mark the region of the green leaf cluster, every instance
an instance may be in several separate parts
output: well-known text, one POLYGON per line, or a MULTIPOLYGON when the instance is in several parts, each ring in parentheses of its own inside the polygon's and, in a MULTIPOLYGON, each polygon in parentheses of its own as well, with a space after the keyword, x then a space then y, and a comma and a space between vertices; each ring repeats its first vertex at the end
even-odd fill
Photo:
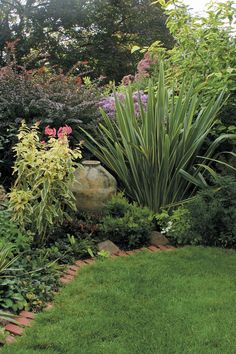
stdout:
POLYGON ((217 178, 217 180, 212 187, 201 191, 190 201, 184 205, 174 210, 168 212, 164 211, 157 216, 157 221, 161 227, 162 232, 166 233, 173 243, 178 244, 188 244, 210 246, 216 246, 230 248, 236 248, 236 227, 235 223, 236 217, 236 180, 231 177, 224 177, 217 178))
POLYGON ((23 122, 18 135, 19 141, 14 149, 16 155, 16 159, 13 172, 16 177, 15 182, 9 194, 9 205, 12 212, 12 218, 21 226, 23 230, 29 230, 35 234, 35 240, 38 244, 43 243, 49 232, 54 226, 63 222, 68 216, 66 212, 66 207, 75 210, 75 200, 70 188, 73 182, 74 176, 74 172, 76 165, 75 160, 81 157, 80 149, 71 150, 69 146, 69 142, 66 134, 61 140, 51 136, 47 143, 40 142, 38 131, 38 123, 29 128, 23 122))
POLYGON ((126 249, 135 248, 142 246, 149 241, 150 234, 154 226, 153 221, 153 213, 147 208, 143 208, 139 207, 136 203, 129 203, 127 199, 121 193, 111 199, 106 206, 105 211, 106 215, 101 219, 100 234, 104 239, 108 239, 112 241, 117 245, 122 248, 126 249))
MULTIPOLYGON (((160 2, 168 17, 167 24, 168 29, 175 39, 175 44, 172 49, 166 50, 162 47, 151 46, 149 49, 158 60, 163 57, 166 67, 166 77, 169 83, 181 84, 184 77, 189 82, 194 78, 196 85, 198 85, 202 92, 204 101, 208 101, 215 95, 220 93, 225 90, 229 98, 220 114, 221 120, 229 125, 236 125, 235 112, 236 105, 235 100, 236 84, 235 86, 236 72, 236 47, 235 24, 235 3, 233 0, 219 1, 211 1, 206 7, 206 12, 202 15, 192 13, 187 5, 180 0, 170 0, 169 2, 160 2)), ((153 76, 158 75, 158 66, 153 66, 153 76)))

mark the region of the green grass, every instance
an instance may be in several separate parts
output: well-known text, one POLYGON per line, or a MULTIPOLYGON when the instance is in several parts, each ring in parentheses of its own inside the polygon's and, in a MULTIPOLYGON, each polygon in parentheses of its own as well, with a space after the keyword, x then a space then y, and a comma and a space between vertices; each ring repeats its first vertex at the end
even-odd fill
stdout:
POLYGON ((133 256, 107 260, 85 267, 80 270, 76 280, 67 286, 62 291, 56 298, 56 306, 50 311, 38 315, 35 323, 16 344, 4 347, 1 354, 32 354, 36 353, 51 354, 139 354, 183 354, 187 353, 206 354, 218 354, 236 353, 236 308, 235 304, 236 294, 236 252, 217 249, 188 247, 174 251, 155 253, 140 253, 133 256))

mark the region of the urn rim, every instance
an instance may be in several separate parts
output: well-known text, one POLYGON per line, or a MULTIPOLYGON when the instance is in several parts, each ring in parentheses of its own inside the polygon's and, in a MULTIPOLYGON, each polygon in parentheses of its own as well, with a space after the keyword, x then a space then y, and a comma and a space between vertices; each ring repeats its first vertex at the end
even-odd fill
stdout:
POLYGON ((101 162, 97 160, 83 160, 82 163, 83 166, 94 167, 101 165, 101 162))

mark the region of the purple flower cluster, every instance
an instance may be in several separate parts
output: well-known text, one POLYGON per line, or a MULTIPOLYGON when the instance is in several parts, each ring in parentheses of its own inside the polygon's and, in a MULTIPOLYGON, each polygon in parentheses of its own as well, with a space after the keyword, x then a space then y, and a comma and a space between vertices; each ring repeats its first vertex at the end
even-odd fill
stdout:
MULTIPOLYGON (((115 98, 114 94, 111 94, 111 95, 100 100, 99 105, 107 114, 109 117, 113 118, 115 115, 116 110, 115 103, 115 98)), ((146 95, 143 91, 137 91, 133 93, 133 99, 136 117, 140 115, 140 109, 139 100, 140 98, 143 107, 145 110, 147 103, 148 97, 147 93, 146 95)), ((124 102, 126 97, 124 93, 115 93, 116 97, 122 102, 124 102)))

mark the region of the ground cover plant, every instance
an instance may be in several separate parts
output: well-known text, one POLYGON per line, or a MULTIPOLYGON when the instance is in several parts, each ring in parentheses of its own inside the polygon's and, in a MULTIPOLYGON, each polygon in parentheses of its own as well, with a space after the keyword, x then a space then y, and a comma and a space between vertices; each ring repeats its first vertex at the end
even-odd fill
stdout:
POLYGON ((64 228, 56 228, 43 244, 38 245, 34 243, 33 235, 28 232, 24 233, 20 231, 20 227, 11 220, 11 213, 7 210, 0 210, 0 217, 1 228, 0 237, 0 243, 1 247, 0 258, 0 309, 17 313, 23 309, 35 311, 39 311, 44 307, 47 302, 52 301, 54 294, 60 287, 59 277, 64 269, 66 264, 71 264, 76 260, 82 258, 89 257, 89 249, 96 254, 96 244, 93 239, 88 233, 80 231, 76 233, 65 223, 64 228))
POLYGON ((178 354, 189 353, 233 353, 236 343, 234 326, 236 314, 235 309, 232 305, 235 295, 235 277, 236 257, 235 252, 212 248, 187 247, 179 250, 152 254, 144 252, 133 256, 116 259, 106 260, 81 269, 77 278, 71 284, 66 287, 56 299, 55 308, 48 312, 39 315, 32 328, 28 329, 26 335, 18 339, 17 343, 3 348, 2 354, 34 354, 38 353, 53 354, 67 352, 71 354, 86 353, 107 354, 112 352, 119 353, 138 353, 142 352, 156 354, 174 353, 178 354))

